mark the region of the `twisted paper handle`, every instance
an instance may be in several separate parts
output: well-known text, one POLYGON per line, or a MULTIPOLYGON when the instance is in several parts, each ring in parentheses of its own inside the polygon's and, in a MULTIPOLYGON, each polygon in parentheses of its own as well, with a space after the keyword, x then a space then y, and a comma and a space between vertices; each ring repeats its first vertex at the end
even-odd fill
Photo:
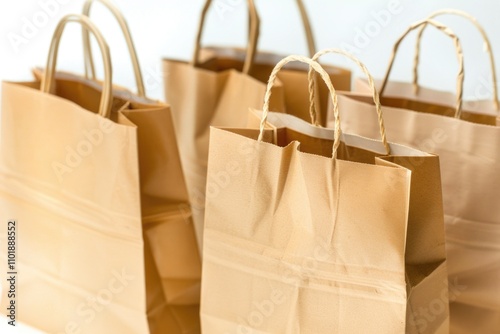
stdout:
MULTIPOLYGON (((260 28, 260 20, 253 0, 247 0, 249 10, 250 20, 250 29, 249 44, 247 49, 247 53, 243 69, 243 73, 249 73, 253 64, 256 53, 257 46, 260 28)), ((201 15, 196 38, 192 62, 190 63, 194 66, 198 66, 201 50, 201 41, 206 17, 209 9, 212 3, 212 0, 206 0, 201 15)))
POLYGON ((53 82, 57 60, 60 41, 66 25, 70 22, 75 22, 80 24, 94 35, 98 43, 103 57, 104 69, 104 77, 103 90, 100 102, 99 114, 104 117, 109 118, 111 112, 112 100, 112 69, 109 48, 104 38, 96 26, 92 23, 88 17, 81 15, 75 15, 73 14, 64 16, 58 24, 53 35, 49 51, 46 68, 41 84, 41 91, 45 93, 50 93, 51 86, 53 82))
MULTIPOLYGON (((361 69, 368 79, 368 82, 371 89, 377 113, 380 132, 383 144, 386 150, 387 155, 390 155, 391 150, 387 141, 382 109, 378 92, 377 91, 374 80, 368 69, 366 67, 361 61, 351 54, 340 49, 326 49, 315 54, 312 59, 316 61, 322 56, 326 54, 333 53, 342 55, 352 60, 361 69)), ((311 68, 308 74, 309 82, 310 104, 310 113, 311 119, 317 119, 317 109, 315 106, 315 83, 316 79, 313 71, 311 68)))
MULTIPOLYGON (((310 21, 306 8, 302 0, 296 0, 297 5, 301 17, 306 39, 309 56, 312 57, 316 52, 316 44, 315 42, 313 30, 310 21)), ((251 21, 251 16, 249 18, 251 21)))
POLYGON ((433 20, 427 19, 425 20, 419 21, 411 25, 403 35, 398 39, 393 48, 393 51, 390 58, 389 65, 384 78, 380 91, 380 96, 382 96, 387 85, 390 74, 392 70, 397 52, 401 43, 410 32, 422 26, 431 25, 435 27, 453 39, 459 64, 459 69, 457 77, 457 95, 455 115, 456 118, 460 118, 462 111, 463 92, 464 74, 464 65, 462 48, 459 39, 453 31, 445 25, 433 20))
MULTIPOLYGON (((249 44, 247 49, 247 53, 243 69, 243 73, 248 74, 252 68, 257 51, 258 41, 260 33, 260 19, 255 5, 253 0, 247 0, 249 12, 249 44)), ((302 0, 296 0, 304 28, 309 53, 311 57, 316 51, 316 46, 313 32, 307 12, 302 0)), ((202 12, 198 28, 193 57, 191 64, 194 66, 198 66, 201 49, 201 42, 204 25, 207 14, 213 0, 206 0, 202 12)))
MULTIPOLYGON (((484 29, 477 20, 477 19, 466 12, 453 9, 444 9, 433 12, 428 16, 428 20, 441 15, 449 14, 463 17, 469 20, 478 30, 483 38, 486 52, 488 53, 492 73, 493 85, 493 101, 496 111, 500 110, 500 104, 498 98, 498 93, 496 69, 495 62, 490 41, 484 29)), ((418 68, 420 59, 420 49, 422 36, 426 26, 422 26, 418 32, 416 44, 416 51, 414 61, 414 76, 413 83, 414 93, 418 94, 419 89, 418 82, 419 77, 418 72, 418 68)))
MULTIPOLYGON (((128 25, 124 17, 118 8, 113 5, 109 0, 86 0, 84 4, 82 14, 88 17, 90 16, 90 10, 93 3, 97 1, 104 5, 113 15, 116 19, 124 35, 131 59, 137 86, 137 95, 141 97, 145 97, 145 88, 141 69, 140 67, 136 50, 128 25)), ((85 64, 85 72, 86 78, 96 79, 94 62, 92 55, 92 50, 89 33, 86 29, 82 29, 83 44, 85 64)))
POLYGON ((309 17, 307 13, 307 11, 302 0, 297 0, 297 5, 299 9, 302 20, 305 33, 310 57, 312 57, 316 51, 316 45, 312 28, 309 17))
POLYGON ((337 155, 337 151, 340 144, 341 132, 339 111, 336 91, 327 72, 322 67, 319 63, 309 58, 301 56, 288 56, 280 61, 275 67, 270 75, 265 96, 262 117, 260 124, 260 131, 258 141, 262 141, 265 127, 267 120, 271 95, 279 71, 287 64, 294 61, 308 64, 312 68, 319 73, 327 86, 330 92, 334 110, 335 125, 334 126, 334 140, 332 156, 335 159, 337 155))

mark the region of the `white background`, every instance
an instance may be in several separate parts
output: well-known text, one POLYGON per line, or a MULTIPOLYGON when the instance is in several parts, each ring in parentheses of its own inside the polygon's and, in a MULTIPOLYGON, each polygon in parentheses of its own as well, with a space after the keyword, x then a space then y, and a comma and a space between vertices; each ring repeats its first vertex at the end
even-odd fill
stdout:
MULTIPOLYGON (((374 76, 380 78, 384 73, 393 44, 409 24, 424 17, 432 11, 443 8, 455 8, 467 11, 477 18, 489 34, 494 50, 500 50, 500 22, 497 15, 500 11, 500 2, 492 0, 437 0, 431 1, 387 0, 303 0, 309 12, 319 49, 344 46, 355 46, 354 52, 368 67, 374 76), (400 14, 390 15, 388 24, 381 26, 374 17, 374 13, 386 10, 394 1, 400 10, 400 14), (363 45, 359 43, 360 30, 373 34, 363 45)), ((187 59, 191 57, 199 15, 204 0, 115 0, 115 4, 121 9, 127 19, 138 50, 139 57, 147 83, 148 96, 162 99, 160 60, 164 56, 187 59)), ((59 19, 65 14, 80 12, 83 0, 24 0, 20 1, 1 1, 0 6, 0 79, 5 80, 25 80, 31 78, 30 69, 35 66, 44 66, 52 32, 59 19), (38 31, 24 43, 15 48, 9 40, 15 34, 21 36, 25 19, 33 22, 34 17, 42 17, 38 31), (43 4, 52 2, 59 4, 48 21, 43 23, 43 4)), ((255 0, 261 17, 261 34, 259 49, 284 54, 305 54, 306 46, 298 12, 294 0, 255 0)), ((429 28, 423 43, 423 53, 420 75, 422 84, 447 90, 454 90, 457 64, 452 42, 433 28, 429 28)), ((211 12, 205 29, 204 44, 214 44, 244 46, 246 41, 247 15, 246 0, 213 0, 220 6, 211 12), (226 12, 221 9, 225 3, 226 12)), ((473 97, 478 86, 486 79, 490 80, 491 74, 480 36, 472 24, 461 18, 443 16, 438 19, 449 25, 460 37, 463 45, 466 67, 466 96, 473 97)), ((99 26, 107 39, 112 52, 115 82, 133 88, 134 83, 126 48, 117 24, 99 3, 92 9, 92 17, 99 26)), ((73 24, 63 38, 59 59, 59 68, 82 73, 83 65, 79 27, 73 24)), ((413 35, 402 46, 392 79, 411 80, 414 44, 413 35)), ((352 68, 352 64, 340 58, 332 57, 324 60, 352 68)))
MULTIPOLYGON (((477 18, 489 35, 493 46, 493 51, 500 50, 500 2, 491 0, 436 0, 430 1, 388 0, 304 0, 312 21, 318 49, 333 47, 357 47, 353 51, 368 67, 374 76, 379 78, 383 75, 394 42, 412 22, 423 18, 432 11, 443 8, 455 8, 467 11, 477 18), (387 10, 391 3, 398 8, 398 14, 389 14, 381 24, 376 19, 377 14, 387 10), (360 44, 360 31, 371 34, 360 44)), ((162 74, 160 68, 160 59, 165 56, 186 59, 191 57, 199 14, 204 0, 114 0, 127 19, 134 38, 145 77, 148 96, 162 99, 162 74)), ((52 32, 59 19, 66 14, 80 12, 83 0, 21 0, 23 1, 0 1, 0 80, 30 80, 32 67, 44 66, 52 32), (15 37, 23 37, 23 27, 26 21, 38 24, 37 30, 16 47, 10 40, 15 37), (49 13, 44 15, 47 3, 58 4, 48 9, 49 13)), ((255 0, 261 17, 261 34, 259 49, 284 54, 305 54, 306 46, 298 12, 294 0, 255 0)), ((455 87, 457 63, 452 42, 431 27, 424 40, 420 76, 422 85, 453 91, 455 87)), ((247 18, 246 0, 214 0, 220 10, 212 10, 204 33, 204 44, 210 44, 244 46, 247 33, 247 18)), ((472 98, 477 97, 478 87, 484 87, 484 82, 491 79, 491 73, 480 35, 465 19, 445 16, 438 19, 449 25, 461 38, 464 50, 466 79, 465 96, 472 98)), ((101 29, 111 48, 115 82, 133 89, 134 83, 126 47, 117 24, 101 5, 96 4, 91 16, 101 29)), ((80 29, 74 25, 65 33, 59 57, 59 68, 82 73, 83 67, 80 29)), ((414 40, 411 36, 403 45, 392 79, 411 80, 414 40)), ((17 328, 13 332, 4 328, 7 319, 0 319, 0 333, 25 333, 25 329, 17 328)), ((325 61, 352 68, 352 63, 333 57, 325 61)))

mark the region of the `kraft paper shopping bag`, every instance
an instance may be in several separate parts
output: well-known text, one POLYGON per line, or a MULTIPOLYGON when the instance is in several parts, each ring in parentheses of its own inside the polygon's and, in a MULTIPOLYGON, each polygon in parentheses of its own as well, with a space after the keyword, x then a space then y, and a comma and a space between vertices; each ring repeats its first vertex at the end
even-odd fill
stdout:
MULTIPOLYGON (((448 333, 448 307, 443 217, 438 157, 413 149, 386 141, 383 122, 376 122, 384 139, 380 141, 341 133, 338 108, 336 114, 337 124, 334 130, 317 127, 291 115, 268 112, 271 89, 281 68, 291 60, 301 60, 318 71, 332 94, 332 103, 337 105, 337 96, 327 74, 318 63, 303 57, 291 56, 278 63, 270 78, 259 129, 245 128, 212 128, 210 146, 208 178, 227 182, 211 185, 213 196, 208 197, 204 237, 201 316, 203 332, 216 333, 448 333), (439 307, 431 322, 418 312, 427 312, 433 307, 439 307)), ((376 111, 381 114, 380 103, 376 111)))
MULTIPOLYGON (((463 110, 465 105, 459 93, 457 107, 446 107, 452 111, 450 116, 419 109, 421 104, 432 107, 426 110, 442 110, 442 105, 438 101, 434 103, 414 97, 410 100, 405 94, 392 94, 403 90, 394 90, 383 101, 398 101, 398 103, 384 109, 384 121, 392 139, 400 143, 439 155, 441 163, 446 233, 446 243, 450 289, 450 311, 451 333, 457 334, 476 333, 500 333, 500 211, 498 205, 498 197, 500 193, 500 129, 491 122, 473 121, 452 117, 456 115, 465 114, 463 110)), ((343 128, 349 132, 372 138, 378 137, 378 130, 371 122, 375 121, 373 114, 373 106, 366 96, 347 94, 349 98, 344 99, 345 108, 353 107, 351 111, 343 113, 343 128)), ((412 25, 414 29, 423 26, 425 21, 412 25)), ((418 96, 425 94, 425 90, 421 88, 418 96)), ((486 113, 472 114, 483 117, 486 113)), ((394 88, 402 86, 394 83, 394 88)), ((386 88, 389 93, 390 83, 386 88)), ((429 90, 429 94, 435 94, 429 90)))
MULTIPOLYGON (((130 55, 137 87, 137 94, 131 94, 127 91, 120 90, 124 98, 130 97, 141 102, 142 106, 134 106, 135 111, 125 114, 139 127, 139 142, 144 144, 139 148, 140 156, 141 188, 143 221, 147 227, 145 233, 149 241, 158 271, 161 277, 166 300, 171 304, 184 305, 199 305, 199 296, 201 265, 196 242, 194 238, 191 210, 179 156, 170 109, 166 105, 146 98, 144 83, 135 46, 126 21, 119 9, 107 0, 99 0, 115 17, 124 35, 130 55), (162 149, 152 149, 158 143, 164 143, 162 149), (158 111, 167 107, 169 112, 158 111)), ((87 78, 96 80, 89 33, 82 29, 87 78)), ((95 0, 87 0, 83 7, 83 14, 88 16, 95 0)), ((77 77, 76 82, 82 82, 82 79, 77 77)))
MULTIPOLYGON (((64 18, 56 29, 50 49, 48 64, 41 81, 22 83, 2 83, 2 120, 0 164, 1 176, 0 208, 2 219, 15 219, 19 227, 17 238, 20 248, 16 263, 18 296, 16 302, 19 307, 18 319, 38 329, 52 333, 65 333, 78 331, 82 333, 164 333, 159 329, 168 329, 170 333, 199 333, 198 306, 187 301, 193 298, 180 283, 196 285, 199 280, 199 268, 175 267, 180 255, 187 254, 184 242, 190 243, 190 258, 197 258, 195 236, 189 217, 175 209, 178 205, 188 203, 168 105, 150 101, 112 88, 112 71, 108 47, 96 27, 86 17, 71 15, 64 18), (96 36, 104 58, 105 79, 103 83, 80 80, 74 75, 55 72, 59 42, 67 22, 80 22, 96 36), (159 242, 168 243, 167 250, 178 254, 164 253, 161 267, 153 256, 166 249, 159 242), (165 286, 173 283, 177 284, 172 291, 178 294, 164 294, 165 286), (165 268, 172 270, 163 276, 165 268), (172 278, 172 273, 181 274, 172 278)), ((3 295, 2 310, 11 301, 3 295)), ((1 244, 7 239, 6 231, 1 230, 1 244)), ((1 256, 4 260, 7 255, 2 247, 1 256)))
MULTIPOLYGON (((201 48, 201 40, 206 16, 213 0, 207 0, 203 9, 196 39, 193 60, 189 62, 167 59, 163 59, 163 68, 165 75, 165 96, 168 103, 172 106, 182 161, 192 205, 198 240, 201 246, 206 196, 207 170, 209 126, 231 126, 240 127, 246 124, 248 107, 257 108, 261 106, 264 96, 266 87, 265 83, 275 64, 282 57, 267 53, 257 52, 260 23, 253 0, 248 1, 250 16, 250 38, 247 52, 231 48, 201 48)), ((299 112, 308 110, 299 105, 309 106, 309 97, 307 90, 299 89, 307 84, 307 67, 297 67, 281 72, 280 83, 274 88, 272 105, 275 111, 285 111, 303 118, 310 116, 299 112)), ((327 69, 334 80, 345 89, 350 89, 350 72, 330 65, 327 69)), ((301 0, 297 0, 301 12, 311 55, 315 52, 311 28, 301 0)), ((328 93, 322 86, 318 97, 323 104, 323 121, 325 118, 328 93)))

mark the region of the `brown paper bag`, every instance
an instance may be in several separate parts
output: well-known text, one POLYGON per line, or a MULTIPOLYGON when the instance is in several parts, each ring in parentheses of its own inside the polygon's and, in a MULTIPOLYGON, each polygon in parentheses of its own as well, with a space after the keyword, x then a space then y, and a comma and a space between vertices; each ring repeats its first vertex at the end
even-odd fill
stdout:
MULTIPOLYGON (((439 155, 441 163, 446 233, 446 242, 449 276, 451 333, 457 334, 482 333, 500 333, 500 210, 498 204, 500 193, 500 128, 490 125, 482 124, 423 111, 415 106, 421 103, 419 99, 408 99, 404 96, 392 95, 381 100, 398 99, 402 104, 384 108, 384 121, 392 140, 439 155)), ((344 131, 372 138, 378 137, 378 128, 371 123, 375 120, 369 96, 349 95, 339 103, 349 110, 342 115, 344 131)), ((422 22, 411 26, 416 29, 426 23, 422 22)), ((437 104, 424 102, 432 107, 437 104)), ((401 87, 398 83, 392 87, 401 87)))
MULTIPOLYGON (((168 59, 163 59, 163 68, 165 75, 165 92, 166 100, 172 107, 184 171, 193 209, 193 214, 198 240, 201 246, 203 226, 206 194, 209 126, 223 126, 242 127, 246 125, 248 108, 259 108, 262 103, 266 87, 265 83, 275 64, 281 57, 265 53, 256 54, 259 31, 259 19, 252 0, 248 0, 250 15, 250 41, 246 53, 236 49, 211 48, 202 50, 200 46, 205 18, 212 1, 207 0, 202 13, 192 62, 187 62, 168 59)), ((308 111, 298 105, 309 105, 308 91, 296 89, 307 84, 307 67, 301 67, 282 72, 280 78, 281 82, 275 87, 272 104, 274 110, 285 111, 303 118, 309 119, 309 114, 300 114, 300 110, 308 111)), ((327 68, 334 81, 345 90, 350 89, 350 72, 332 66, 327 68)), ((310 26, 301 1, 297 0, 306 29, 311 56, 315 51, 310 26)), ((326 116, 326 103, 329 93, 323 88, 319 96, 324 103, 323 121, 326 116)))
MULTIPOLYGON (((49 333, 200 333, 197 298, 191 290, 199 284, 200 270, 193 227, 185 211, 178 210, 188 202, 169 109, 167 105, 140 98, 123 91, 112 91, 111 67, 107 45, 95 26, 86 17, 71 15, 64 18, 55 30, 46 72, 41 81, 25 83, 2 83, 2 119, 0 169, 0 209, 2 220, 15 219, 17 224, 17 241, 20 249, 16 259, 18 320, 49 333), (105 79, 103 84, 79 79, 74 75, 59 73, 54 76, 59 41, 67 22, 79 22, 96 35, 104 57, 105 79)), ((3 245, 7 240, 7 230, 1 230, 0 241, 3 245)), ((2 298, 2 310, 6 310, 11 300, 2 298)), ((1 259, 6 262, 6 249, 1 248, 1 259)), ((5 282, 5 270, 0 277, 5 282)))
MULTIPOLYGON (((134 43, 126 21, 119 9, 107 0, 98 0, 113 14, 120 26, 129 50, 137 86, 137 94, 132 95, 127 91, 121 91, 125 98, 140 97, 139 101, 147 106, 135 106, 133 112, 127 112, 126 117, 136 124, 139 130, 140 158, 142 208, 143 222, 147 226, 145 233, 152 248, 152 253, 161 279, 166 300, 169 304, 184 305, 199 305, 201 264, 193 228, 191 211, 176 141, 169 139, 169 143, 159 149, 155 147, 155 143, 165 141, 162 137, 175 135, 170 110, 160 113, 158 109, 165 109, 166 106, 146 98, 143 77, 134 43), (143 134, 141 129, 147 129, 143 134)), ((84 55, 86 67, 86 78, 96 80, 89 33, 83 29, 84 55)), ((83 14, 88 16, 95 0, 87 0, 83 7, 83 14)), ((76 78, 76 82, 81 82, 81 78, 76 78)))
MULTIPOLYGON (((327 73, 315 62, 303 57, 291 56, 280 62, 270 77, 260 129, 212 128, 208 173, 209 179, 225 179, 213 196, 207 197, 207 212, 205 221, 201 316, 204 333, 448 333, 448 308, 443 219, 438 158, 404 146, 343 134, 339 131, 314 126, 293 116, 281 113, 268 113, 270 92, 278 71, 290 60, 299 60, 313 66, 327 83, 335 105, 336 95, 327 73), (439 307, 439 314, 427 321, 420 312, 429 312, 430 307, 439 307)), ((381 132, 385 138, 382 122, 381 132)))

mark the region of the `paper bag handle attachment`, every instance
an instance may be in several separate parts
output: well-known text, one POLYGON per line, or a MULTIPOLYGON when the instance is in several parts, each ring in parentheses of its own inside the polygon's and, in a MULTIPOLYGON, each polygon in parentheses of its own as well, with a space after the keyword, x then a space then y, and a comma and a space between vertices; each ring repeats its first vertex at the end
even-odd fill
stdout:
POLYGON ((107 43, 98 29, 90 20, 88 17, 81 15, 76 15, 72 14, 64 16, 58 24, 53 35, 49 51, 45 73, 42 78, 41 87, 41 91, 45 93, 50 93, 51 87, 54 80, 55 71, 58 55, 59 46, 62 35, 67 24, 71 22, 79 23, 86 29, 94 35, 100 48, 103 59, 104 67, 104 77, 103 90, 100 102, 99 110, 99 114, 104 117, 109 118, 111 112, 112 100, 112 69, 109 49, 107 43))
MULTIPOLYGON (((86 0, 83 7, 82 14, 89 17, 92 4, 97 1, 106 7, 113 15, 116 19, 124 35, 131 59, 137 87, 137 95, 140 97, 146 97, 145 87, 141 70, 135 46, 127 23, 123 15, 117 7, 107 0, 86 0)), ((87 79, 96 79, 95 68, 92 55, 92 49, 90 41, 90 34, 86 29, 82 29, 83 44, 85 64, 85 75, 87 79)))
MULTIPOLYGON (((493 84, 493 102, 496 110, 500 111, 500 104, 498 98, 498 93, 496 69, 495 62, 490 41, 484 29, 474 16, 472 16, 466 12, 454 9, 442 9, 429 14, 428 19, 432 19, 438 16, 449 14, 463 17, 469 20, 478 30, 483 38, 485 50, 488 54, 491 68, 493 84)), ((413 81, 414 93, 418 94, 419 89, 418 82, 419 77, 418 72, 418 68, 420 60, 420 49, 422 36, 426 26, 422 26, 418 32, 416 43, 416 49, 414 61, 414 77, 413 81)))
POLYGON ((340 144, 341 132, 339 111, 338 106, 337 95, 334 87, 328 74, 319 63, 309 58, 302 56, 288 56, 280 61, 274 68, 269 78, 269 79, 265 96, 264 101, 262 118, 260 124, 260 131, 258 141, 262 141, 269 111, 270 100, 273 88, 279 72, 285 65, 291 62, 301 62, 307 64, 320 74, 329 90, 334 108, 335 125, 334 128, 335 131, 332 155, 335 160, 338 148, 340 144))
MULTIPOLYGON (((382 142, 386 150, 387 155, 390 155, 391 149, 387 141, 382 109, 378 92, 376 88, 374 80, 368 69, 361 61, 351 54, 340 49, 327 49, 320 51, 313 56, 312 60, 316 61, 324 55, 333 53, 342 55, 353 61, 363 72, 368 79, 368 82, 371 89, 376 109, 382 142)), ((317 109, 315 106, 315 85, 316 78, 312 68, 310 68, 308 75, 309 81, 310 103, 310 114, 312 119, 317 119, 317 109)))
MULTIPOLYGON (((247 49, 247 53, 243 69, 243 73, 249 73, 255 57, 260 26, 260 20, 253 0, 247 0, 248 4, 250 19, 250 29, 249 44, 247 49)), ((206 17, 209 9, 212 3, 212 0, 206 0, 201 15, 196 38, 193 56, 192 65, 197 66, 199 65, 199 61, 201 50, 201 41, 206 17)))
POLYGON ((451 29, 444 25, 434 20, 426 19, 417 22, 411 25, 403 35, 398 39, 393 48, 389 63, 380 91, 380 96, 382 96, 388 82, 388 80, 392 70, 397 52, 401 43, 409 33, 418 28, 423 26, 432 25, 453 39, 459 64, 459 68, 457 78, 457 96, 455 114, 455 118, 460 118, 462 111, 463 88, 464 78, 464 65, 462 48, 459 39, 451 29))

